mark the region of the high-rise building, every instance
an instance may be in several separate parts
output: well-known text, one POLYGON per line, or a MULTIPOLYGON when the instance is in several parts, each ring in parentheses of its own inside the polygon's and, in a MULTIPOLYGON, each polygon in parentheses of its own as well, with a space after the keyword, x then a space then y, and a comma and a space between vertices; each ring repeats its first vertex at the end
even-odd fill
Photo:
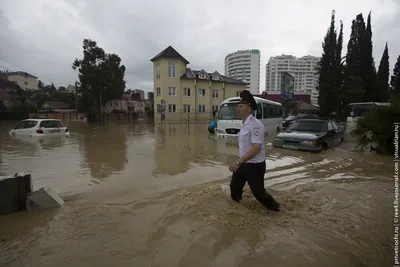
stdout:
POLYGON ((259 89, 260 81, 260 51, 256 49, 250 50, 239 50, 235 52, 228 54, 225 59, 225 76, 242 81, 250 85, 246 87, 253 94, 259 94, 260 88, 259 89))
POLYGON ((318 104, 318 92, 316 88, 318 84, 318 74, 316 69, 316 65, 319 61, 321 57, 307 56, 299 58, 289 55, 280 55, 282 56, 271 57, 266 65, 266 74, 265 91, 272 92, 281 91, 281 76, 283 72, 287 72, 294 77, 294 93, 299 92, 308 92, 311 96, 311 104, 318 104))

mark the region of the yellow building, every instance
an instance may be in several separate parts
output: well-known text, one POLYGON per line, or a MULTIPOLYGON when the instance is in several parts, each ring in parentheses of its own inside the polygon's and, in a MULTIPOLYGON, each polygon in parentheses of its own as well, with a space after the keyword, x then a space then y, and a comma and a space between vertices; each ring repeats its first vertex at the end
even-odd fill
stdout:
POLYGON ((238 96, 241 91, 245 89, 248 84, 241 81, 224 76, 217 72, 210 73, 204 70, 193 70, 188 67, 189 62, 172 47, 170 46, 152 58, 154 74, 154 96, 155 122, 160 122, 161 118, 161 112, 165 107, 165 122, 180 122, 184 121, 193 122, 208 122, 212 119, 213 111, 217 110, 220 103, 225 99, 231 97, 238 96))
POLYGON ((17 72, 10 72, 6 73, 8 80, 17 84, 24 90, 29 91, 33 91, 38 90, 38 82, 37 77, 30 74, 26 72, 19 71, 17 72))

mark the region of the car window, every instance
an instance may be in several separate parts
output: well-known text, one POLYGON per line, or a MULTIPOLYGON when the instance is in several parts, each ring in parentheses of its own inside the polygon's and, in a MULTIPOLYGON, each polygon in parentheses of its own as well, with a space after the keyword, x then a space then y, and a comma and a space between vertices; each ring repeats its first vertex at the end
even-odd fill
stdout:
POLYGON ((307 132, 326 132, 328 128, 327 123, 326 121, 303 120, 302 120, 298 120, 294 122, 290 128, 290 130, 295 130, 307 132))
POLYGON ((13 128, 16 129, 24 129, 25 127, 25 125, 26 121, 24 121, 19 123, 13 128))
POLYGON ((57 128, 64 127, 63 123, 61 121, 55 120, 45 120, 47 121, 42 121, 40 125, 41 128, 57 128))
POLYGON ((14 127, 14 129, 27 129, 32 128, 36 126, 38 122, 33 120, 27 120, 22 122, 21 122, 14 127))
POLYGON ((337 131, 341 130, 340 129, 340 128, 336 122, 335 121, 331 121, 333 125, 333 128, 337 131))
POLYGON ((328 131, 335 129, 334 128, 331 122, 330 121, 326 122, 328 123, 328 131))

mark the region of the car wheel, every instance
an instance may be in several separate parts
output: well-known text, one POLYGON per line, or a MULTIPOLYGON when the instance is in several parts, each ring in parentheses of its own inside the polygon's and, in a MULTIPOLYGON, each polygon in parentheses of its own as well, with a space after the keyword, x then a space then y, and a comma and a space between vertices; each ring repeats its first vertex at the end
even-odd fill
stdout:
POLYGON ((328 148, 328 144, 325 142, 322 147, 323 147, 323 150, 327 150, 328 148))

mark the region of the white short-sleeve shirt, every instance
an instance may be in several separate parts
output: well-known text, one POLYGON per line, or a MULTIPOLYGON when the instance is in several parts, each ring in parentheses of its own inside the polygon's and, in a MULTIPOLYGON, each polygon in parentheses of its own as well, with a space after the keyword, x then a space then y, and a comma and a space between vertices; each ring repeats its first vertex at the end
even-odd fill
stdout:
POLYGON ((261 144, 261 149, 259 153, 253 158, 246 162, 249 163, 259 163, 265 161, 265 155, 264 136, 265 130, 263 124, 259 120, 255 118, 250 114, 249 116, 243 124, 241 130, 240 130, 238 139, 239 143, 239 153, 242 158, 250 149, 253 144, 261 144))

